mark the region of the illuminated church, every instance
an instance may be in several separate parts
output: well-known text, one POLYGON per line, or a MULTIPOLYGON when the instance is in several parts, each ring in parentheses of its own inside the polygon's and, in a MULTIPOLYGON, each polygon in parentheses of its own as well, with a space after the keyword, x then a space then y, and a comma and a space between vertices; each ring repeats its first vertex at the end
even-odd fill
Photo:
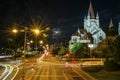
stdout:
POLYGON ((78 28, 77 32, 71 36, 71 40, 69 42, 69 49, 72 48, 72 45, 77 42, 85 43, 89 44, 93 44, 94 47, 97 47, 98 44, 103 41, 106 37, 106 33, 101 29, 99 21, 99 17, 98 12, 95 17, 93 7, 91 1, 89 7, 89 8, 87 16, 84 17, 84 29, 80 29, 78 28))

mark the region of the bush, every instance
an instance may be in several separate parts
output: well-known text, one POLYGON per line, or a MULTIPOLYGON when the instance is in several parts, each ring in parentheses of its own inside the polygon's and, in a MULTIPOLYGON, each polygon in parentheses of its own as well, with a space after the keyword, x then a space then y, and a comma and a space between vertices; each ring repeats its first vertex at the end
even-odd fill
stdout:
POLYGON ((104 63, 104 69, 107 71, 115 71, 119 69, 119 68, 118 64, 113 61, 115 60, 106 60, 104 63))
POLYGON ((97 72, 101 70, 102 68, 103 70, 103 66, 89 66, 87 67, 83 67, 83 70, 89 72, 97 72))

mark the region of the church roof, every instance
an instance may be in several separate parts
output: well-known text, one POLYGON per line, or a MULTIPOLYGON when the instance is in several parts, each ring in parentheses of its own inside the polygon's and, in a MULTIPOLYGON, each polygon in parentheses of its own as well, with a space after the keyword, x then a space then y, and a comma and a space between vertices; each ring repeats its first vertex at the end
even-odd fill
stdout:
POLYGON ((80 33, 83 34, 88 32, 84 29, 80 29, 80 33))
POLYGON ((90 2, 88 13, 90 14, 91 18, 95 19, 93 18, 95 18, 94 11, 91 1, 90 2))
POLYGON ((84 34, 88 32, 84 29, 78 29, 78 31, 71 36, 81 36, 79 35, 84 34))
POLYGON ((113 27, 114 26, 112 20, 113 19, 110 19, 109 28, 113 27))

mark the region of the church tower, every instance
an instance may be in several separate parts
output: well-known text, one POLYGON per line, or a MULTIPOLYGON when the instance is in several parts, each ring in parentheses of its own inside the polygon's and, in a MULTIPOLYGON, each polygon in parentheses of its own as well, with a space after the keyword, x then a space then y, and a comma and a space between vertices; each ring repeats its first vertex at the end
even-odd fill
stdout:
MULTIPOLYGON (((77 32, 77 36, 76 33, 71 36, 71 40, 69 42, 69 49, 71 49, 72 48, 74 43, 78 42, 82 43, 93 44, 93 48, 96 48, 100 42, 102 42, 106 37, 106 35, 104 31, 100 28, 99 18, 98 11, 96 15, 97 16, 95 16, 92 4, 90 1, 88 12, 86 16, 85 14, 84 21, 84 29, 80 29, 78 28, 77 32)), ((119 25, 119 33, 120 31, 120 23, 119 25)))
POLYGON ((117 34, 117 33, 113 24, 112 17, 110 20, 109 27, 107 35, 110 36, 116 36, 117 34))
POLYGON ((113 27, 114 26, 111 18, 110 21, 109 28, 113 27))
POLYGON ((119 37, 120 35, 120 23, 119 21, 118 33, 119 37))
POLYGON ((99 21, 99 16, 97 11, 96 18, 96 22, 98 26, 100 26, 99 21))
POLYGON ((92 27, 91 25, 91 21, 95 21, 96 23, 95 18, 93 7, 91 1, 90 3, 87 16, 84 17, 84 29, 88 30, 86 31, 90 33, 92 30, 91 26, 92 27))
POLYGON ((91 19, 94 19, 95 18, 94 11, 91 1, 90 2, 88 13, 88 17, 89 15, 91 19))
POLYGON ((100 28, 99 17, 99 15, 97 11, 96 16, 95 15, 92 3, 91 4, 91 0, 90 2, 87 16, 84 17, 84 28, 87 32, 91 34, 93 38, 93 43, 98 43, 102 41, 102 40, 106 38, 106 35, 104 31, 100 28))

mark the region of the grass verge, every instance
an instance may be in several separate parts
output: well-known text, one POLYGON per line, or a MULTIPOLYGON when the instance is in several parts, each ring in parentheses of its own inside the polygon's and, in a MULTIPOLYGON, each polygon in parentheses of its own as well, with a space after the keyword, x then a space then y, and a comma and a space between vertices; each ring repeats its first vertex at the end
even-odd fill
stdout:
POLYGON ((99 71, 96 71, 96 67, 94 67, 94 69, 89 67, 89 66, 88 69, 86 69, 87 67, 85 69, 82 69, 88 73, 95 78, 96 80, 120 80, 120 70, 119 71, 105 71, 104 69, 101 69, 101 70, 98 67, 97 70, 99 70, 99 71), (91 69, 91 70, 90 70, 91 69), (94 69, 95 69, 95 70, 94 69))

